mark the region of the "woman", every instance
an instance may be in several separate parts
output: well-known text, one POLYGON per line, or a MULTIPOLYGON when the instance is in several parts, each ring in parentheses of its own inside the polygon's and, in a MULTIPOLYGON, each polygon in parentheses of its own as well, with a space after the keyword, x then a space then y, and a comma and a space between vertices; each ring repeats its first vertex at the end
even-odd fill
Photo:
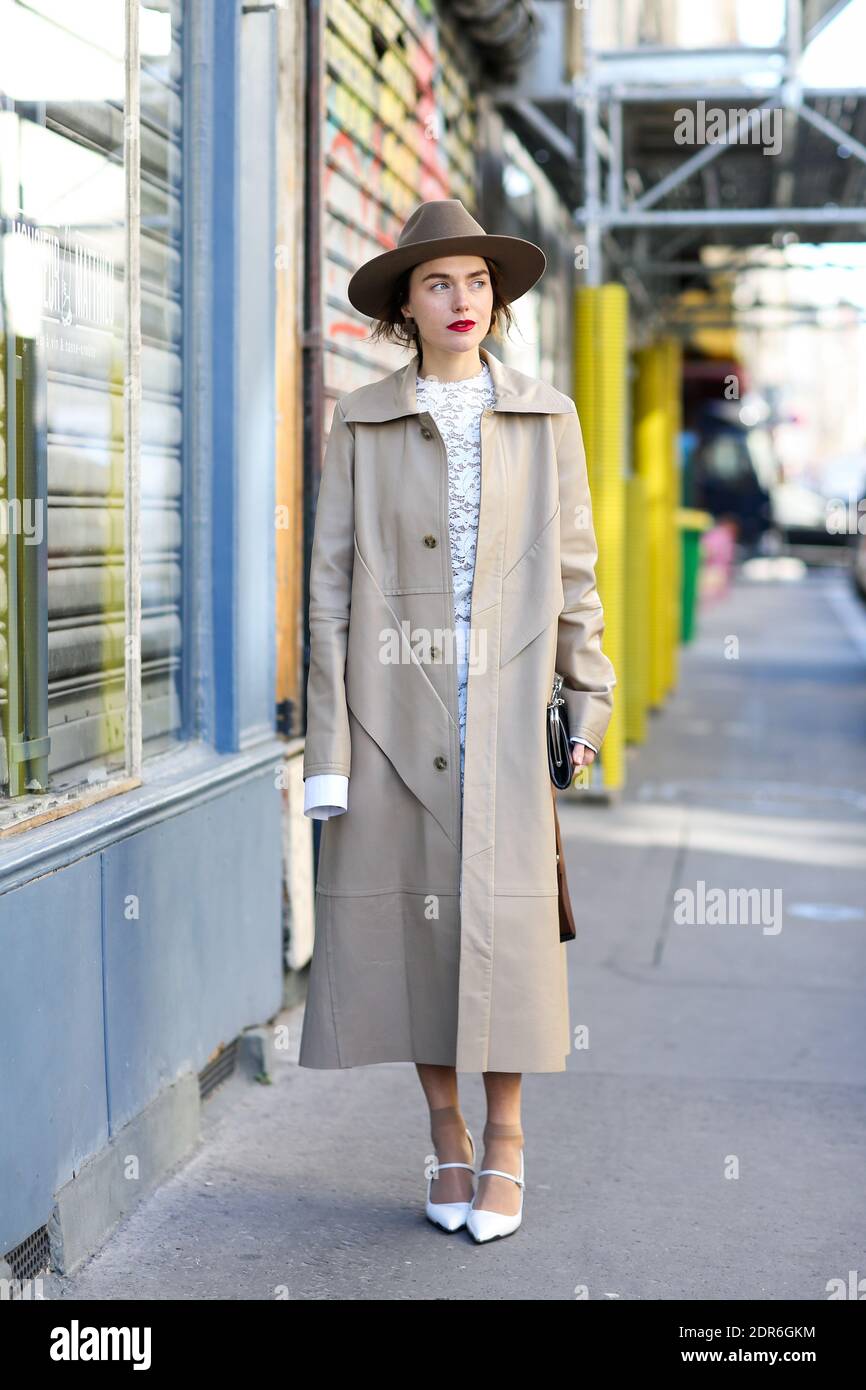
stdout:
POLYGON ((457 199, 422 203, 406 222, 396 248, 363 265, 349 281, 349 299, 374 322, 373 335, 415 345, 411 363, 337 401, 323 467, 312 550, 310 610, 311 647, 304 768, 306 813, 324 819, 316 891, 316 934, 299 1060, 303 1067, 344 1067, 392 1061, 414 1061, 430 1111, 432 1143, 426 1213, 448 1231, 465 1224, 477 1242, 512 1233, 522 1220, 524 1169, 520 1108, 523 1071, 563 1071, 570 1047, 565 948, 559 937, 553 796, 547 761, 545 721, 555 670, 563 676, 576 767, 593 762, 608 728, 616 677, 601 647, 604 619, 593 572, 597 555, 583 446, 574 402, 551 386, 506 366, 480 346, 545 270, 544 252, 524 239, 486 234, 457 199), (488 1111, 478 1189, 473 1198, 475 1146, 458 1107, 457 1070, 483 1073, 488 1111))

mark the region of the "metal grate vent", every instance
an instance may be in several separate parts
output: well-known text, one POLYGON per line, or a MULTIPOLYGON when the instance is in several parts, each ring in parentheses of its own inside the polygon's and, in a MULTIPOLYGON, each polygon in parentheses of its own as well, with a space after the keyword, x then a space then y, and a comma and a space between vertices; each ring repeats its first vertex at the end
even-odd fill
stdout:
POLYGON ((200 1099, 205 1100, 217 1086, 228 1078, 237 1068, 238 1039, 235 1039, 218 1052, 216 1056, 209 1061, 199 1074, 200 1099))
POLYGON ((9 1267, 13 1278, 20 1282, 24 1282, 50 1270, 50 1249, 47 1224, 35 1231, 2 1257, 9 1267))

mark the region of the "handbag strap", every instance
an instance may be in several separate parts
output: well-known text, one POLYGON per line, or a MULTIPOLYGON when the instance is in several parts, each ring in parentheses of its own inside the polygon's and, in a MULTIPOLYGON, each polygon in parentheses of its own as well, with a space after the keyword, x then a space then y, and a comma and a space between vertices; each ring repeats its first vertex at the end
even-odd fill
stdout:
POLYGON ((576 926, 567 881, 563 848, 557 810, 557 798, 555 786, 551 783, 554 816, 557 863, 557 881, 559 905, 560 941, 568 941, 576 938, 576 926))

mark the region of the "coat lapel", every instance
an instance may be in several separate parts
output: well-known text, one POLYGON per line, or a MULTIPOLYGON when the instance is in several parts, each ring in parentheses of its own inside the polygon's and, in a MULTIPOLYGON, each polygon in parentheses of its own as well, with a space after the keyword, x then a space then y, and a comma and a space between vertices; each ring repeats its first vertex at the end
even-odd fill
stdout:
MULTIPOLYGON (((361 387, 341 398, 346 421, 365 423, 379 423, 421 413, 417 404, 416 387, 419 360, 416 354, 408 363, 382 380, 361 387)), ((531 377, 507 365, 484 348, 479 348, 480 355, 489 367, 497 398, 493 409, 498 412, 533 412, 550 414, 569 413, 574 409, 568 397, 543 381, 531 377)))

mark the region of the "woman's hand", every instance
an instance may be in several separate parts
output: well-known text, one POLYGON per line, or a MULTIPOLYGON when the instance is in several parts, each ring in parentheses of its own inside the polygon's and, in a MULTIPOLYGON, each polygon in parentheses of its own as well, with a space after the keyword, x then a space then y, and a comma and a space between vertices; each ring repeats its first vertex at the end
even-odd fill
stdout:
POLYGON ((574 765, 579 768, 583 766, 588 766, 595 760, 596 756, 595 752, 585 744, 575 743, 572 748, 572 756, 574 765))

